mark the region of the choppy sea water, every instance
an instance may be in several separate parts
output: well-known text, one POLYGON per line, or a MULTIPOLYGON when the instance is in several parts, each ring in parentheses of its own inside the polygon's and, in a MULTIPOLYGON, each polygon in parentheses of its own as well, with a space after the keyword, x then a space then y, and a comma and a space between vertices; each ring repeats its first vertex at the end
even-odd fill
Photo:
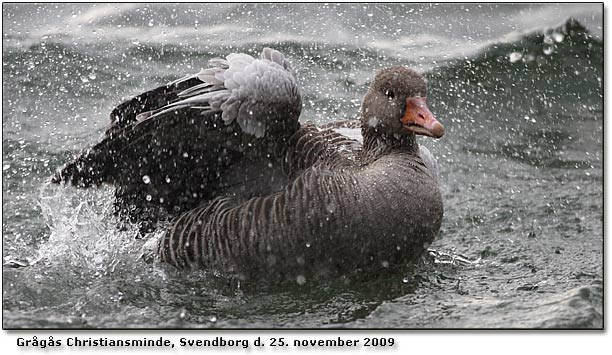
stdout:
POLYGON ((601 5, 523 5, 397 4, 289 5, 189 4, 177 5, 3 4, 2 131, 3 328, 86 327, 232 327, 283 328, 310 327, 427 328, 598 327, 602 326, 603 212, 603 68, 602 11, 601 5), (200 69, 211 58, 237 51, 256 54, 266 45, 281 50, 293 62, 304 100, 302 119, 321 123, 354 117, 375 70, 399 63, 425 72, 430 84, 429 106, 447 129, 443 140, 419 139, 437 157, 446 212, 442 229, 427 256, 401 274, 383 274, 365 279, 342 279, 275 286, 239 283, 205 271, 185 273, 142 261, 142 249, 147 239, 136 238, 139 226, 123 225, 112 215, 112 189, 82 190, 45 185, 56 168, 99 139, 112 108, 127 98, 200 69))

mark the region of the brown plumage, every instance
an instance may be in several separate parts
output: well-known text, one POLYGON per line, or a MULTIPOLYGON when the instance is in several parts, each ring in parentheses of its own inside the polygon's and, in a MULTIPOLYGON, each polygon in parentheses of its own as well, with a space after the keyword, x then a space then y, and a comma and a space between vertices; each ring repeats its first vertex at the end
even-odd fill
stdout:
POLYGON ((442 137, 443 128, 426 107, 426 83, 418 73, 404 67, 392 67, 378 72, 363 101, 360 123, 364 144, 337 133, 332 129, 297 123, 301 101, 289 66, 282 54, 266 49, 260 62, 244 55, 230 56, 217 67, 203 71, 200 76, 184 79, 144 94, 121 105, 114 112, 114 124, 103 141, 70 163, 53 178, 54 182, 68 181, 83 187, 107 182, 117 186, 117 207, 135 221, 154 221, 161 218, 146 211, 163 210, 166 216, 176 216, 171 227, 159 241, 157 252, 161 260, 179 267, 202 267, 234 272, 245 277, 311 277, 399 267, 416 259, 434 239, 439 230, 443 213, 442 199, 434 176, 421 157, 415 134, 442 137), (232 114, 221 115, 230 106, 223 103, 232 101, 232 114), (258 110, 243 109, 241 102, 258 110), (181 160, 184 151, 191 159, 181 160), (150 180, 143 185, 143 174, 150 180), (268 67, 275 75, 265 74, 268 67), (172 183, 163 184, 169 176, 172 183))

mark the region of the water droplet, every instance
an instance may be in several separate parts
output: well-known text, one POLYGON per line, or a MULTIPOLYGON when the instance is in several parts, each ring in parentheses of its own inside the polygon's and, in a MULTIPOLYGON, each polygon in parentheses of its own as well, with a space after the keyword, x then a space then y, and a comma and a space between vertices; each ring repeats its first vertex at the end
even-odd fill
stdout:
POLYGON ((407 275, 406 278, 405 276, 402 280, 402 283, 406 284, 409 283, 410 279, 407 275))
POLYGON ((166 176, 165 181, 168 183, 172 182, 171 181, 170 177, 166 176))
POLYGON ((552 47, 547 47, 545 48, 544 48, 543 52, 545 55, 549 55, 553 53, 554 52, 554 48, 552 47))
POLYGON ((560 33, 553 33, 552 36, 555 41, 555 42, 559 43, 563 41, 564 39, 564 34, 560 33))
POLYGON ((509 54, 509 59, 511 63, 514 63, 522 59, 523 57, 522 53, 517 52, 513 52, 509 54))
POLYGON ((306 243, 306 247, 309 248, 311 247, 311 244, 310 243, 306 243))
POLYGON ((216 316, 211 316, 209 319, 210 322, 215 323, 216 323, 218 319, 217 318, 216 316))
POLYGON ((384 262, 383 260, 381 264, 383 268, 388 268, 389 266, 389 262, 385 260, 384 262))
POLYGON ((149 176, 148 175, 144 175, 142 178, 143 182, 146 184, 150 184, 151 180, 149 176))
POLYGON ((545 34, 543 41, 546 44, 553 44, 554 42, 553 38, 548 34, 545 34))
POLYGON ((179 314, 179 318, 181 319, 184 319, 186 317, 187 313, 185 309, 184 308, 182 309, 181 310, 179 314))
POLYGON ((296 282, 300 285, 304 285, 306 283, 306 279, 304 275, 298 275, 296 278, 296 282))
POLYGON ((148 194, 146 196, 146 200, 149 201, 151 201, 152 200, 152 196, 148 194))

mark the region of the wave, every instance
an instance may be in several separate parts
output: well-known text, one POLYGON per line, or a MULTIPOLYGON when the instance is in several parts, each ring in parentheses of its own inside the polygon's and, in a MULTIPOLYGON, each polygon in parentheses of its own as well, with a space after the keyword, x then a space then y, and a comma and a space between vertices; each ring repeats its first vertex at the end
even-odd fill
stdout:
POLYGON ((571 18, 561 25, 521 35, 510 41, 490 45, 471 58, 452 61, 429 72, 430 94, 434 101, 432 105, 433 112, 444 112, 448 126, 449 139, 474 157, 481 155, 496 156, 498 161, 514 160, 529 165, 559 169, 591 169, 600 165, 599 156, 601 148, 601 127, 603 120, 603 42, 592 34, 575 19, 571 18), (569 155, 562 150, 570 150, 569 155))
POLYGON ((592 35, 584 26, 571 17, 560 26, 540 30, 517 37, 513 41, 497 43, 490 45, 471 58, 454 60, 428 73, 433 85, 432 90, 450 104, 459 101, 469 101, 467 105, 485 108, 494 106, 496 110, 513 110, 518 103, 523 107, 549 107, 566 103, 574 105, 578 101, 591 106, 599 106, 603 96, 603 41, 592 35))

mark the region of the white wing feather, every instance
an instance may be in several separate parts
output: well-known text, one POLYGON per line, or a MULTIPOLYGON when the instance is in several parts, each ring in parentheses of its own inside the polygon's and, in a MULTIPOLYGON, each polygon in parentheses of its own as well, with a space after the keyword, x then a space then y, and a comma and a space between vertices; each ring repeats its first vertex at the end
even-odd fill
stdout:
MULTIPOLYGON (((288 62, 280 52, 269 48, 264 48, 258 60, 247 54, 239 53, 230 54, 224 59, 214 59, 208 62, 212 67, 202 69, 199 73, 179 79, 169 85, 180 83, 196 77, 203 83, 184 90, 178 94, 180 100, 163 107, 150 116, 143 119, 147 120, 164 113, 188 107, 193 109, 206 110, 222 110, 222 120, 228 125, 237 122, 243 131, 259 138, 265 134, 268 121, 279 118, 273 116, 288 112, 287 107, 302 106, 297 84, 288 62)), ((297 117, 288 117, 287 119, 297 119, 297 117)), ((297 111, 299 116, 299 107, 297 111)))

